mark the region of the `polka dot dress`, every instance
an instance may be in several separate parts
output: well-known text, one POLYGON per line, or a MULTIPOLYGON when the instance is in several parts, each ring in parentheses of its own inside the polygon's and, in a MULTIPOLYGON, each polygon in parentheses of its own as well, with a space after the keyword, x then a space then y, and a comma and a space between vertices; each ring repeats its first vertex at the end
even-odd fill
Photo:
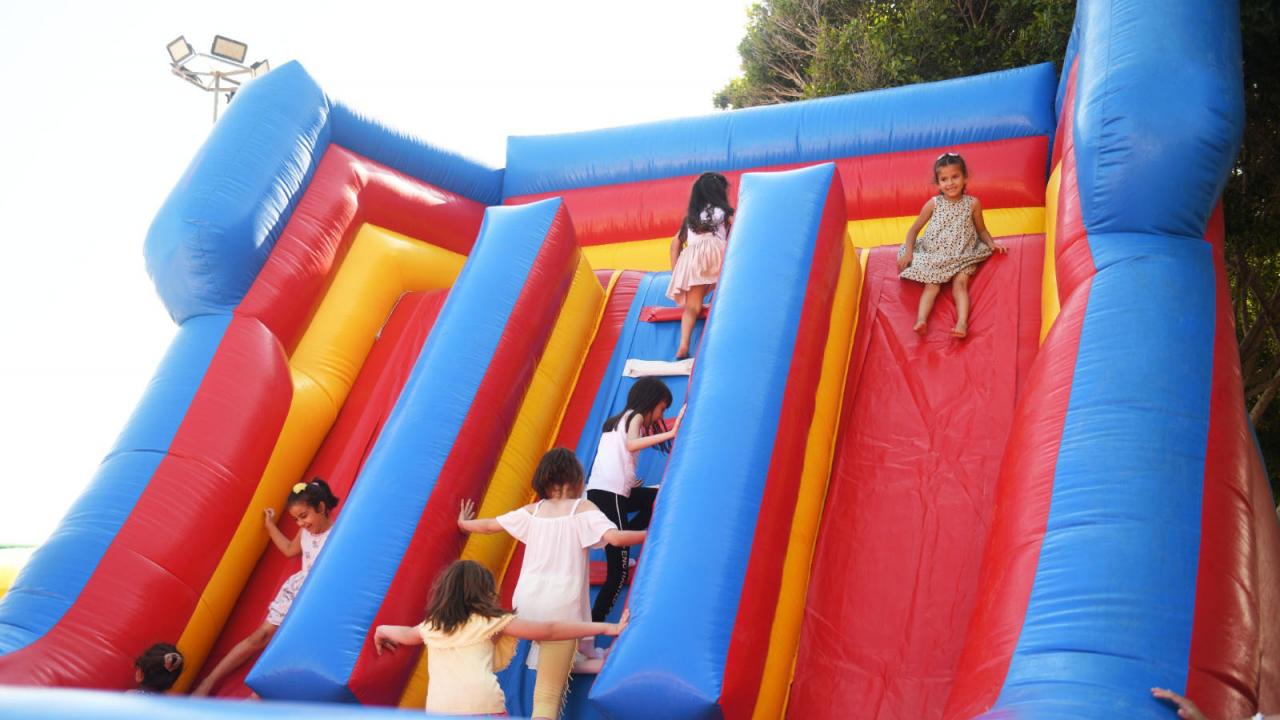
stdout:
MULTIPOLYGON (((930 221, 922 234, 916 239, 911 264, 899 274, 901 278, 927 283, 945 284, 960 272, 972 274, 980 263, 991 255, 991 250, 979 237, 972 218, 974 198, 964 194, 958 201, 951 201, 941 194, 934 198, 934 209, 930 221)), ((904 246, 899 249, 899 258, 905 250, 904 246)))

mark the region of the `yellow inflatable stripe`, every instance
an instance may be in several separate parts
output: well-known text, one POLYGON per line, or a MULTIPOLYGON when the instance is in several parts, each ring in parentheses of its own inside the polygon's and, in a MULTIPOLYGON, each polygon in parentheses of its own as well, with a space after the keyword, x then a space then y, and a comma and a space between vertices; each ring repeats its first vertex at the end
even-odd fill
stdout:
POLYGON ((584 247, 583 252, 591 266, 598 269, 625 269, 649 271, 671 271, 670 252, 671 237, 598 245, 584 247))
POLYGON ((1060 304, 1056 274, 1055 244, 1056 238, 1056 223, 1061 182, 1061 162, 1055 167, 1049 179, 1046 191, 1044 266, 1042 278, 1042 305, 1041 309, 1042 323, 1039 340, 1043 342, 1060 311, 1060 304))
MULTIPOLYGON (((537 464, 553 440, 572 388, 604 304, 604 291, 586 259, 580 254, 577 269, 545 350, 537 366, 478 512, 479 517, 494 517, 527 504, 531 495, 530 479, 537 464)), ((505 534, 470 536, 460 557, 482 563, 500 578, 514 546, 514 540, 505 534)), ((399 706, 421 709, 424 705, 429 680, 426 672, 427 655, 424 651, 401 697, 399 706)))
MULTIPOLYGON (((666 271, 672 269, 669 257, 670 237, 615 243, 586 247, 582 250, 593 267, 642 270, 647 271, 666 271)), ((856 220, 848 223, 848 234, 853 238, 854 247, 867 248, 901 244, 909 227, 916 216, 909 216, 856 220)), ((1023 207, 1019 208, 989 209, 984 211, 984 219, 991 233, 997 237, 1024 234, 1037 234, 1044 231, 1044 207, 1023 207)))
MULTIPOLYGON (((909 216, 856 220, 849 223, 849 233, 856 247, 869 248, 902 244, 907 231, 917 216, 909 216)), ((993 237, 1027 234, 1036 234, 1044 232, 1044 207, 1023 207, 1021 208, 989 209, 983 211, 984 220, 993 237)))
POLYGON ((465 260, 464 256, 369 224, 361 227, 290 361, 294 389, 290 409, 264 473, 233 537, 199 601, 196 610, 177 643, 186 658, 186 669, 175 688, 180 692, 189 687, 230 614, 239 595, 269 540, 262 525, 263 508, 281 509, 289 487, 300 478, 326 436, 377 335, 402 293, 451 287, 465 260))
POLYGON ((830 320, 828 336, 799 486, 797 500, 759 694, 752 717, 757 720, 782 718, 790 687, 805 604, 812 555, 815 547, 832 461, 861 291, 866 252, 859 254, 846 233, 846 245, 830 320))

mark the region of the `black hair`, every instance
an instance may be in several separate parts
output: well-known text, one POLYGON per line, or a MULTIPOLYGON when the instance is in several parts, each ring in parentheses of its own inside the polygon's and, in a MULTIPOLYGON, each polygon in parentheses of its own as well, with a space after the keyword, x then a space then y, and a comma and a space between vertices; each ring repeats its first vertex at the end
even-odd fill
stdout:
MULTIPOLYGON (((642 377, 630 388, 624 410, 605 421, 602 432, 614 431, 625 416, 629 422, 632 415, 646 416, 660 404, 672 405, 673 399, 672 393, 664 382, 655 377, 642 377)), ((646 425, 643 429, 645 434, 663 433, 667 428, 659 421, 646 425)), ((670 440, 656 446, 661 452, 670 452, 671 446, 670 440)))
POLYGON ((939 156, 936 160, 933 167, 935 185, 937 183, 938 171, 945 167, 955 165, 959 167, 963 177, 967 180, 968 176, 967 165, 964 159, 960 154, 953 152, 946 152, 939 156))
POLYGON ((433 628, 449 634, 466 623, 474 614, 491 619, 509 614, 498 605, 496 583, 491 572, 478 562, 467 560, 457 560, 442 571, 433 582, 424 622, 433 628))
POLYGON ((286 502, 286 507, 301 503, 320 513, 323 503, 323 513, 327 515, 335 509, 340 499, 332 491, 326 481, 316 476, 309 482, 295 484, 286 502))
POLYGON ((135 661, 134 666, 142 672, 142 679, 138 685, 139 689, 148 692, 161 693, 170 689, 180 676, 184 665, 184 657, 172 643, 156 643, 144 651, 135 661))
POLYGON ((724 223, 727 231, 732 225, 732 217, 735 211, 728 201, 728 181, 722 173, 706 172, 697 178, 692 187, 685 220, 679 232, 679 241, 684 244, 690 230, 699 233, 714 232, 717 223, 713 221, 711 212, 704 218, 703 213, 718 208, 724 213, 724 223))
POLYGON ((540 498, 547 499, 554 488, 565 486, 572 488, 579 487, 585 482, 585 474, 581 464, 573 452, 565 448, 553 448, 543 455, 533 475, 532 484, 534 490, 540 498))

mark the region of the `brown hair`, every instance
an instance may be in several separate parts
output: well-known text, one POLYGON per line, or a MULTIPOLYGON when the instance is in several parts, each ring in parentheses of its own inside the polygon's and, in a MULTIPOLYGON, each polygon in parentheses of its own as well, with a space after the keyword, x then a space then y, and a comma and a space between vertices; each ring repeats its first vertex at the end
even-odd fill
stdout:
POLYGON ((168 691, 181 674, 184 664, 182 655, 174 645, 167 643, 156 643, 144 651, 135 661, 135 667, 143 673, 139 688, 145 691, 158 693, 168 691))
POLYGON ((438 575, 431 588, 430 599, 424 621, 433 628, 448 634, 465 624, 474 614, 490 619, 509 614, 498 605, 495 580, 489 570, 478 563, 468 560, 459 560, 454 562, 438 575))
POLYGON ((585 474, 582 466, 572 451, 564 448, 553 448, 542 457, 533 475, 532 484, 533 489, 540 498, 547 499, 554 488, 563 486, 580 487, 585 480, 585 474))
POLYGON ((946 152, 938 156, 934 164, 934 182, 937 183, 938 171, 944 167, 954 165, 958 165, 964 178, 968 179, 967 165, 963 158, 960 154, 953 152, 946 152))

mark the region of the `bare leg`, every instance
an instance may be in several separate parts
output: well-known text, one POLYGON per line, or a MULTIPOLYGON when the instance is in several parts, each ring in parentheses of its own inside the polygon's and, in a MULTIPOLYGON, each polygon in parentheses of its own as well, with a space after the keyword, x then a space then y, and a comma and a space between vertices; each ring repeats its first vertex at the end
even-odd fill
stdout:
POLYGON ((205 679, 192 692, 192 696, 208 696, 221 680, 265 647, 279 627, 264 622, 261 626, 235 646, 219 662, 205 679))
POLYGON ((968 322, 970 310, 970 298, 968 290, 971 275, 963 271, 954 276, 952 282, 953 296, 957 310, 957 322, 952 331, 952 335, 958 338, 964 338, 967 334, 968 322))
POLYGON ((940 284, 934 283, 927 283, 921 295, 918 309, 917 320, 913 328, 916 333, 923 335, 926 329, 927 320, 940 290, 940 284))
POLYGON ((692 333, 697 320, 703 308, 703 299, 708 287, 704 285, 690 287, 684 298, 684 309, 681 319, 681 335, 680 344, 676 353, 676 359, 683 359, 689 356, 689 347, 692 333))

